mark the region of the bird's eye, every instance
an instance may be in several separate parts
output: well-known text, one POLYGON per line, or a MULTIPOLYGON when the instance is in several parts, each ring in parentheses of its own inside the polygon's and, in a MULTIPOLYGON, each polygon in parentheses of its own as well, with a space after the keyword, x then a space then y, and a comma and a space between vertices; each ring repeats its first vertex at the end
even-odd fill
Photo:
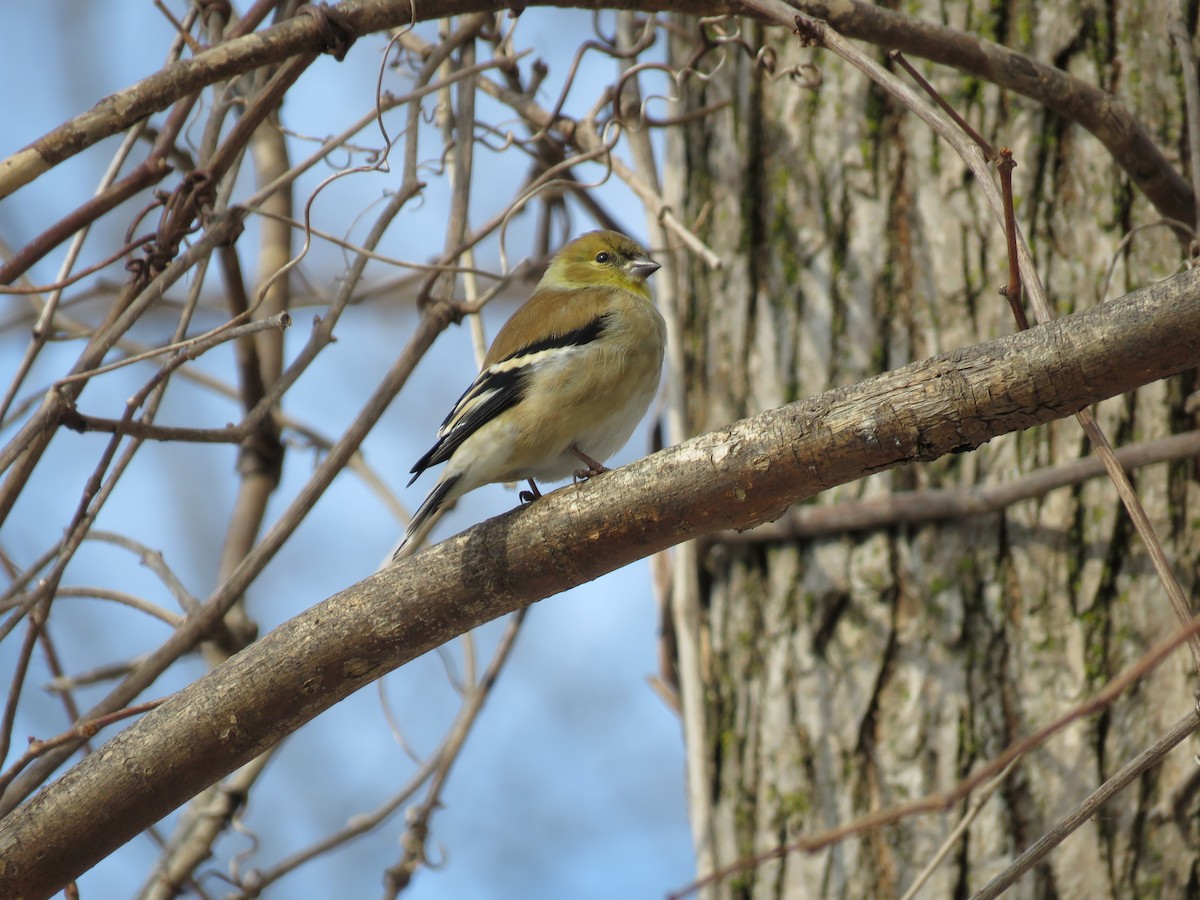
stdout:
POLYGON ((606 251, 598 252, 594 258, 596 263, 601 264, 606 264, 610 262, 611 258, 611 254, 606 251))

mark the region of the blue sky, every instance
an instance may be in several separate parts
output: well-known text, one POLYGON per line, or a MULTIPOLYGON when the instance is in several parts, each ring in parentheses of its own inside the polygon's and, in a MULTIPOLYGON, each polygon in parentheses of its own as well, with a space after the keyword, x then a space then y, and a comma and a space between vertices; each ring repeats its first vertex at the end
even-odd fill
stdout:
MULTIPOLYGON (((692 862, 683 791, 683 748, 678 720, 645 683, 656 671, 656 619, 647 563, 640 563, 533 607, 518 646, 457 765, 433 825, 430 850, 445 865, 417 876, 408 897, 583 898, 659 896, 691 880, 692 862)), ((22 5, 8 16, 13 32, 27 35, 0 58, 0 75, 22 89, 8 92, 0 155, 5 155, 161 65, 172 32, 149 2, 63 2, 22 5)), ((239 865, 263 868, 385 801, 415 770, 383 719, 380 692, 372 685, 286 740, 246 811, 246 827, 262 842, 239 865)), ((163 554, 196 596, 208 594, 232 501, 234 450, 219 445, 168 446, 144 450, 103 513, 98 527, 132 535, 163 554)), ((400 526, 362 482, 344 473, 256 584, 249 604, 263 632, 371 572, 400 533, 400 526)), ((331 438, 342 433, 417 321, 414 312, 384 302, 351 309, 340 322, 335 343, 287 396, 286 411, 331 438)), ((469 334, 461 327, 446 334, 363 448, 366 459, 413 508, 433 478, 403 490, 410 464, 427 447, 441 418, 473 374, 469 334)), ((93 465, 101 438, 63 433, 54 442, 0 536, 5 552, 24 565, 56 541, 93 465)), ((382 38, 362 38, 344 63, 319 60, 290 94, 283 113, 288 127, 315 136, 336 133, 370 106, 382 38)), ((49 626, 70 672, 154 649, 166 636, 166 626, 96 599, 59 599, 49 626)), ((112 138, 0 203, 0 237, 17 248, 90 194, 118 141, 112 138)), ((374 896, 384 868, 397 862, 400 821, 394 818, 376 833, 282 881, 265 896, 374 896)), ((432 750, 456 707, 440 659, 433 654, 386 678, 387 703, 416 751, 432 750)), ((118 587, 173 608, 165 590, 127 551, 88 543, 69 569, 64 584, 118 587)), ((361 235, 370 224, 370 204, 396 185, 398 176, 376 173, 343 179, 317 199, 313 220, 331 232, 361 235)), ((591 34, 588 13, 530 10, 522 17, 516 43, 531 46, 560 74, 569 65, 576 41, 591 34)), ((445 221, 445 187, 432 178, 425 196, 393 224, 385 251, 421 261, 439 249, 445 221)), ((158 851, 150 839, 140 836, 80 880, 83 896, 124 896, 136 893, 158 851)), ((180 381, 169 390, 160 422, 220 425, 237 417, 234 404, 180 381)), ((39 689, 49 677, 39 659, 19 714, 14 741, 55 735, 67 726, 60 705, 39 689)), ((133 366, 95 380, 83 395, 82 411, 112 416, 153 370, 133 366)), ((515 494, 495 485, 470 495, 434 534, 447 534, 515 506, 515 494)), ((0 368, 6 384, 26 344, 28 329, 11 325, 23 300, 1 299, 0 368)), ((519 175, 506 157, 480 152, 479 164, 498 192, 475 197, 480 217, 510 196, 519 175)), ((344 266, 343 251, 319 244, 303 265, 303 274, 320 294, 333 291, 344 266)), ((312 471, 314 450, 293 445, 270 514, 278 515, 312 471)), ((64 342, 48 349, 27 383, 27 395, 43 388, 75 358, 78 346, 64 342)), ((607 184, 597 193, 637 236, 645 237, 642 210, 625 189, 607 184)), ((587 57, 576 105, 585 110, 615 70, 610 59, 587 57)), ((82 259, 90 263, 118 242, 130 215, 120 211, 87 243, 82 259)), ((147 696, 161 696, 203 672, 194 658, 175 667, 147 696)), ((248 837, 227 835, 209 872, 253 848, 248 837)), ((531 216, 509 228, 509 255, 519 259, 530 245, 531 216)), ((231 358, 226 350, 200 359, 196 369, 228 380, 231 358)), ((303 343, 315 307, 299 310, 288 341, 292 353, 303 343)), ((0 677, 10 678, 18 641, 0 642, 0 677)), ((648 448, 644 428, 614 462, 636 459, 648 448)), ((37 282, 51 281, 62 256, 60 250, 31 273, 37 282)), ((476 636, 484 661, 503 627, 497 622, 476 636)), ((510 310, 488 309, 484 319, 490 336, 510 310)), ((210 874, 203 883, 214 896, 228 888, 210 874)), ((380 282, 397 274, 380 266, 369 276, 380 282)), ((493 247, 481 250, 481 263, 495 266, 493 247)), ((81 694, 83 704, 103 694, 95 688, 81 694)), ((313 173, 302 192, 327 173, 313 173)), ((592 226, 580 215, 576 231, 592 226)))

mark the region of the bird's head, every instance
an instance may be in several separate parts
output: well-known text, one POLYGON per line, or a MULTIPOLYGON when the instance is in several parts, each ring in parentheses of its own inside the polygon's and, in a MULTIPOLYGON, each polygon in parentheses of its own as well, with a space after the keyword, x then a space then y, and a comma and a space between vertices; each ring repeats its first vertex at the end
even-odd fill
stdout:
POLYGON ((564 246, 552 260, 538 287, 569 289, 606 286, 623 288, 649 298, 645 280, 660 267, 635 240, 613 231, 595 231, 583 235, 564 246))

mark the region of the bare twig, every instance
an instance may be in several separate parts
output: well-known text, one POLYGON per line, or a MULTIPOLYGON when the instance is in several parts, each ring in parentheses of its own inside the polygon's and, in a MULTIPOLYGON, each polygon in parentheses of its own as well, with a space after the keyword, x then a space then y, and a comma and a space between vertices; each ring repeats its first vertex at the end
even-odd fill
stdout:
POLYGON ((266 319, 239 324, 236 318, 203 334, 184 340, 177 341, 120 360, 111 364, 70 375, 56 382, 57 387, 77 381, 81 381, 168 353, 176 354, 168 365, 172 369, 185 362, 192 361, 218 345, 264 331, 279 331, 291 326, 291 316, 284 311, 266 319))
MULTIPOLYGON (((302 490, 254 549, 193 616, 87 715, 94 717, 124 706, 149 685, 169 664, 207 635, 282 545, 356 450, 433 340, 450 321, 450 310, 438 308, 437 314, 427 314, 410 343, 345 435, 334 446, 302 490)), ((343 284, 328 317, 317 325, 313 340, 280 378, 273 389, 281 393, 285 380, 290 384, 311 360, 317 348, 329 342, 331 328, 346 303, 367 260, 360 258, 343 284)), ((63 762, 74 749, 69 743, 45 754, 24 776, 14 781, 0 801, 0 816, 10 810, 63 762)), ((401 191, 392 197, 365 244, 370 247, 377 243, 389 222, 413 194, 401 191)), ((271 391, 263 401, 272 409, 271 391)))
MULTIPOLYGON (((404 787, 385 803, 370 813, 354 817, 346 827, 303 850, 286 858, 267 871, 251 873, 244 881, 242 898, 258 897, 262 890, 295 870, 305 863, 376 828, 388 819, 432 777, 440 779, 436 789, 431 787, 421 808, 413 818, 419 817, 426 827, 432 812, 436 810, 441 787, 485 704, 503 667, 509 658, 524 618, 524 610, 513 616, 482 679, 468 689, 454 722, 447 731, 436 751, 423 762, 404 787)), ((406 852, 420 850, 414 843, 414 837, 405 837, 406 852)), ((408 832, 413 835, 412 817, 408 832)))
MULTIPOLYGON (((1095 455, 1036 471, 1006 483, 942 489, 919 490, 824 506, 795 507, 779 520, 742 533, 730 532, 721 535, 720 541, 732 543, 789 540, 881 528, 904 524, 918 524, 991 514, 1027 499, 1107 474, 1103 462, 1095 455)), ((1191 458, 1200 455, 1200 432, 1194 431, 1130 445, 1115 451, 1120 464, 1132 470, 1153 464, 1191 458)))
POLYGON ((88 719, 56 737, 43 741, 31 740, 27 751, 12 764, 4 773, 0 774, 0 792, 4 791, 18 774, 34 760, 57 748, 68 745, 73 747, 96 734, 103 728, 118 721, 141 714, 155 708, 162 703, 162 698, 117 710, 109 714, 88 719))
POLYGON ((1017 246, 1018 232, 1015 217, 1012 182, 1012 170, 1016 166, 1010 148, 1004 147, 1000 151, 1000 158, 997 166, 1001 189, 1003 212, 1003 219, 1009 268, 1009 279, 1000 292, 1006 297, 1018 328, 1024 330, 1030 326, 1022 303, 1022 286, 1017 246))
POLYGON ((528 607, 519 610, 513 615, 483 676, 466 695, 462 711, 447 735, 432 774, 432 781, 422 804, 409 813, 406 832, 402 840, 404 851, 402 860, 385 872, 385 896, 392 898, 406 887, 420 866, 427 864, 426 845, 430 821, 434 812, 441 807, 441 796, 452 767, 458 756, 484 703, 489 696, 510 654, 525 618, 528 607))
POLYGON ((95 586, 60 586, 56 592, 56 599, 67 597, 101 599, 121 604, 144 613, 172 627, 178 627, 183 621, 184 617, 166 610, 154 603, 126 592, 95 586))
MULTIPOLYGON (((603 155, 615 174, 630 187, 673 235, 712 268, 720 268, 720 257, 676 217, 658 191, 647 183, 619 158, 608 153, 612 142, 603 138, 594 121, 589 119, 576 120, 560 114, 556 115, 537 104, 529 95, 517 92, 491 79, 480 77, 478 82, 482 90, 511 107, 539 131, 560 133, 586 153, 596 155, 603 155)), ((415 34, 405 36, 405 45, 423 51, 430 46, 415 34)))
POLYGON ((1001 155, 994 148, 967 120, 962 117, 952 105, 947 102, 941 94, 905 57, 900 50, 891 50, 888 54, 889 58, 900 65, 909 75, 942 110, 966 134, 978 145, 988 162, 999 160, 1001 155))
POLYGON ((1179 0, 1169 4, 1167 15, 1167 30, 1179 56, 1186 104, 1187 142, 1189 154, 1189 170, 1196 207, 1192 219, 1196 230, 1200 230, 1200 83, 1191 38, 1186 29, 1184 12, 1179 0))
POLYGON ((1168 752, 1200 729, 1200 711, 1193 709, 1149 747, 1126 764, 1017 858, 1005 871, 998 875, 979 892, 971 900, 992 900, 1000 895, 1065 839, 1090 820, 1111 800, 1149 769, 1160 763, 1168 752))
POLYGON ((935 853, 899 900, 915 900, 921 889, 951 851, 977 817, 993 794, 1015 768, 1020 761, 1019 757, 1014 759, 986 785, 978 793, 954 828, 946 837, 935 853))

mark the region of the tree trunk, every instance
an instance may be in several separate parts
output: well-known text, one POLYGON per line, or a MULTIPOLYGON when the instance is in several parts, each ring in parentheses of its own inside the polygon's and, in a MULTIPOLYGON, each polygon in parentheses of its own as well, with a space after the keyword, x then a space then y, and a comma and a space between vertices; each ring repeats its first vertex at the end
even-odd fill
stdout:
MULTIPOLYGON (((1017 503, 999 513, 920 527, 903 525, 805 540, 715 541, 694 549, 689 571, 675 577, 676 627, 692 628, 697 655, 678 659, 689 729, 690 784, 700 873, 890 806, 944 790, 1101 687, 1177 625, 1143 547, 1108 480, 1094 480, 1017 503)), ((743 21, 719 68, 710 55, 680 88, 683 112, 727 100, 730 104, 669 138, 670 203, 726 263, 714 272, 693 261, 678 310, 683 330, 685 429, 696 434, 755 412, 1015 329, 1000 288, 1008 278, 1004 238, 958 157, 872 83, 828 54, 800 47, 795 35, 743 21), (810 61, 821 70, 819 86, 800 83, 815 72, 788 68, 810 61)), ((1017 215, 1060 315, 1168 275, 1180 262, 1180 244, 1166 227, 1125 234, 1158 217, 1096 139, 1038 105, 974 77, 914 61, 957 110, 996 144, 1014 148, 1017 215)), ((922 897, 968 896, 979 889, 1099 784, 1184 715, 1193 705, 1188 653, 1182 649, 1103 713, 1080 720, 1019 762, 927 883, 922 897)), ((1111 91, 1140 117, 1171 159, 1179 158, 1184 118, 1181 79, 1165 26, 1169 5, 1024 3, 923 4, 919 16, 1005 44, 1111 91)), ((1178 793, 1196 767, 1186 744, 1145 775, 1020 881, 1010 897, 1178 896, 1199 890, 1194 832, 1180 829, 1196 816, 1195 792, 1178 793)), ((942 814, 913 817, 812 854, 792 853, 724 879, 711 891, 714 897, 891 897, 906 891, 965 812, 971 797, 942 814)), ((996 440, 972 453, 874 476, 826 492, 817 502, 827 505, 907 491, 1001 483, 1091 452, 1078 424, 1072 419, 996 440)), ((1132 477, 1187 594, 1195 590, 1200 533, 1187 513, 1197 501, 1196 467, 1191 462, 1143 468, 1132 477)), ((1104 404, 1096 412, 1113 444, 1125 445, 1193 427, 1183 406, 1197 379, 1190 373, 1104 404)), ((697 45, 680 34, 669 52, 680 65, 697 45)), ((695 21, 679 19, 681 30, 695 36, 695 21)), ((883 62, 888 48, 867 48, 883 62)))

